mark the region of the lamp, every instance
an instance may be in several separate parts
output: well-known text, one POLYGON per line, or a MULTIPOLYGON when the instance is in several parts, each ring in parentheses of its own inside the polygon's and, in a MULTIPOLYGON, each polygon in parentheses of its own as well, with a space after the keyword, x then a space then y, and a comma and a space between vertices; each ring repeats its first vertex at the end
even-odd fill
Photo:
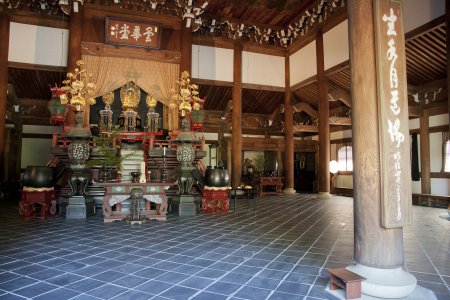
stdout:
POLYGON ((339 169, 339 163, 335 160, 331 160, 329 166, 329 170, 332 175, 331 174, 330 181, 330 189, 331 193, 334 193, 335 188, 336 184, 335 182, 336 180, 336 174, 338 173, 339 169))
POLYGON ((157 101, 153 96, 149 95, 147 95, 146 99, 146 103, 148 107, 147 120, 147 128, 148 132, 150 132, 155 133, 159 131, 159 127, 160 119, 159 115, 160 114, 155 111, 156 104, 157 106, 157 101))
POLYGON ((112 91, 106 94, 102 97, 102 101, 103 101, 105 105, 104 109, 100 111, 100 120, 99 125, 100 129, 106 131, 110 131, 112 126, 112 118, 113 112, 111 109, 111 105, 114 101, 114 92, 112 91))
POLYGON ((86 168, 86 161, 89 157, 90 153, 90 147, 87 141, 91 136, 89 128, 83 127, 83 119, 82 108, 87 104, 95 104, 95 100, 93 97, 96 85, 92 82, 93 74, 87 72, 85 64, 83 60, 78 60, 74 72, 67 72, 67 79, 63 81, 64 86, 61 88, 62 92, 60 96, 60 100, 62 104, 69 104, 75 107, 76 114, 75 117, 75 126, 68 131, 67 135, 71 140, 68 150, 68 156, 71 162, 71 171, 69 177, 69 185, 71 189, 71 195, 66 211, 66 218, 86 218, 86 204, 93 205, 92 199, 88 200, 84 197, 91 175, 90 170, 86 168))
POLYGON ((337 174, 339 170, 339 164, 336 160, 332 160, 330 161, 330 165, 329 167, 330 173, 335 174, 337 174))
MULTIPOLYGON (((178 185, 178 195, 190 195, 193 183, 192 172, 193 168, 192 163, 195 157, 195 151, 193 144, 198 142, 193 132, 191 131, 189 118, 187 118, 187 114, 190 114, 194 110, 200 110, 202 100, 198 97, 199 93, 197 84, 191 84, 189 72, 183 71, 179 80, 175 82, 179 85, 176 92, 173 88, 171 91, 172 97, 171 102, 168 106, 172 109, 177 109, 182 118, 181 121, 181 126, 182 130, 172 142, 177 145, 176 157, 180 164, 177 177, 178 185)), ((189 206, 194 205, 194 200, 190 198, 189 202, 189 206)), ((182 205, 188 205, 186 202, 182 205)))

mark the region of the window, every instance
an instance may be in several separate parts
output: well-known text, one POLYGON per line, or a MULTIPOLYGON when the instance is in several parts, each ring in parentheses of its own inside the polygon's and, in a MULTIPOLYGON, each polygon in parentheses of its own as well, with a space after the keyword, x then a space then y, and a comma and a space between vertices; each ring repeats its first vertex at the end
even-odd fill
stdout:
POLYGON ((444 172, 450 172, 450 140, 448 140, 445 142, 444 151, 444 172))
POLYGON ((350 146, 343 146, 338 149, 337 157, 338 159, 339 171, 353 171, 352 151, 352 147, 350 146))

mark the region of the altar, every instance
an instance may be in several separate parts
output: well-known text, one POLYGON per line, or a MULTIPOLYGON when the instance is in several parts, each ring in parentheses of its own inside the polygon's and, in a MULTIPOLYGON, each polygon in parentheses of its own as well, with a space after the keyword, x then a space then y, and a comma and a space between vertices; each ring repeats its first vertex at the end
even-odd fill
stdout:
POLYGON ((167 208, 168 205, 166 192, 175 182, 149 182, 143 183, 121 182, 98 182, 97 185, 105 188, 105 194, 103 200, 104 223, 126 219, 131 216, 131 212, 128 207, 130 204, 130 196, 131 190, 137 188, 142 189, 143 195, 139 215, 144 218, 164 221, 166 220, 167 208), (153 203, 156 209, 152 209, 152 204, 153 203), (113 210, 113 206, 115 206, 115 210, 113 210))

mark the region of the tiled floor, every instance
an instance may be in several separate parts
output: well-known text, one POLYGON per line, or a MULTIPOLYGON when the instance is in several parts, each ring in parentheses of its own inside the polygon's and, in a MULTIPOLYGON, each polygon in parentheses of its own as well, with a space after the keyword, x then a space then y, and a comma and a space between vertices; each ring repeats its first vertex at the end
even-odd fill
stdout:
MULTIPOLYGON (((170 215, 166 222, 152 220, 140 225, 129 225, 124 222, 105 224, 100 216, 90 217, 86 220, 68 221, 61 217, 47 219, 20 220, 16 207, 2 205, 0 215, 0 299, 156 299, 332 299, 323 289, 329 280, 325 269, 349 265, 352 259, 353 239, 352 198, 338 197, 319 202, 313 195, 258 197, 256 215, 245 203, 238 204, 238 213, 222 215, 198 215, 194 217, 181 217, 170 215)), ((414 206, 414 224, 404 230, 406 268, 418 278, 419 284, 435 291, 440 299, 450 299, 450 221, 439 217, 448 210, 414 206)))

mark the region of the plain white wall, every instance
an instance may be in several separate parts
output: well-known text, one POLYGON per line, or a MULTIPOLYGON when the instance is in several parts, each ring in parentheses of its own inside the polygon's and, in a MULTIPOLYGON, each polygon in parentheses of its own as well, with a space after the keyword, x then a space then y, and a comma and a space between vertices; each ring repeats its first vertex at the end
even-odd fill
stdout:
POLYGON ((317 74, 316 54, 316 50, 315 41, 312 42, 292 55, 290 57, 290 82, 291 86, 296 84, 317 74))
POLYGON ((229 49, 218 48, 196 45, 192 45, 192 77, 202 79, 233 82, 233 50, 229 49))
POLYGON ((349 54, 348 31, 348 22, 349 21, 345 20, 327 32, 323 35, 324 45, 324 66, 326 70, 345 61, 349 60, 349 54))
POLYGON ((285 87, 285 59, 284 57, 248 52, 244 51, 242 58, 242 82, 246 83, 273 86, 281 87, 285 87))
POLYGON ((441 16, 445 14, 445 0, 403 0, 403 19, 404 29, 405 33, 406 33, 441 16))
MULTIPOLYGON (((52 157, 51 151, 52 139, 36 138, 22 138, 21 164, 21 168, 25 168, 30 165, 37 166, 41 166, 46 164, 52 157)), ((23 125, 23 133, 30 134, 51 134, 54 132, 61 132, 61 127, 54 126, 23 125)))
POLYGON ((8 60, 12 62, 57 66, 67 66, 68 30, 39 26, 10 22, 10 34, 8 60))
POLYGON ((50 139, 22 138, 22 143, 21 168, 25 168, 27 166, 42 166, 46 164, 52 157, 51 152, 51 146, 52 140, 50 139))

